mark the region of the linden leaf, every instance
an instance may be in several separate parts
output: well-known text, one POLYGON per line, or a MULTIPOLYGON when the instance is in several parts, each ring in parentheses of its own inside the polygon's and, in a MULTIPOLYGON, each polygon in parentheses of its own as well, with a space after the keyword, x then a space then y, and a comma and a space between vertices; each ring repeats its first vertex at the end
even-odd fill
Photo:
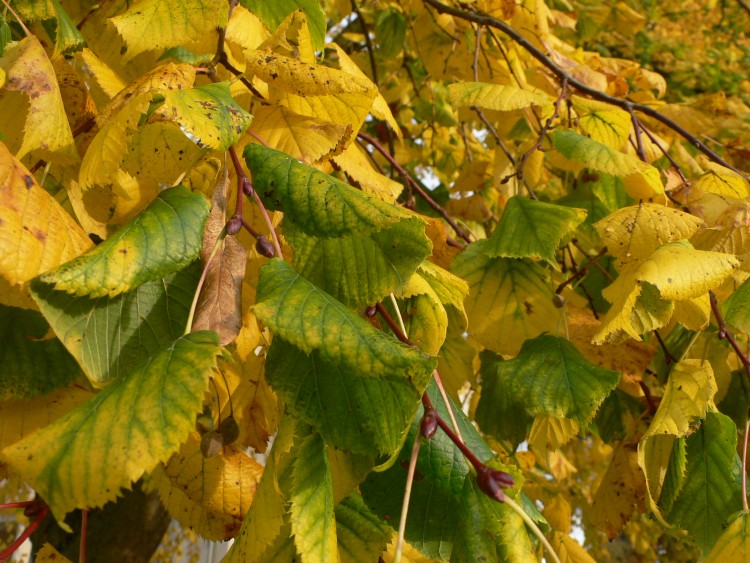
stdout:
POLYGON ((337 542, 331 466, 326 446, 320 435, 314 432, 303 438, 295 448, 295 458, 292 471, 291 499, 291 522, 295 545, 303 563, 325 561, 335 563, 339 561, 337 542))
POLYGON ((351 132, 347 126, 324 121, 311 117, 296 114, 282 106, 261 106, 254 111, 253 130, 272 146, 294 157, 308 163, 315 163, 329 158, 340 151, 340 142, 349 136, 351 132))
POLYGON ((247 251, 234 235, 226 236, 219 246, 217 253, 213 255, 214 247, 226 223, 226 201, 229 184, 228 172, 225 165, 220 182, 215 186, 210 214, 206 222, 201 253, 202 262, 207 269, 204 282, 196 309, 192 330, 212 330, 218 333, 221 345, 227 345, 237 337, 242 325, 242 285, 246 270, 247 251))
POLYGON ((0 305, 0 363, 3 367, 0 371, 0 400, 15 399, 27 399, 46 394, 67 384, 79 376, 80 368, 58 339, 44 339, 49 327, 38 312, 0 305))
POLYGON ((177 123, 184 132, 200 146, 225 151, 236 142, 249 124, 252 118, 231 96, 228 82, 219 82, 188 89, 175 89, 165 91, 155 99, 159 102, 163 96, 163 104, 154 112, 163 119, 177 123))
POLYGON ((703 554, 709 552, 724 531, 725 524, 732 514, 740 510, 742 506, 742 493, 741 480, 742 464, 736 451, 737 429, 731 419, 721 413, 709 412, 701 427, 693 434, 687 438, 687 468, 685 484, 671 511, 666 515, 671 523, 689 531, 703 554))
POLYGON ((498 364, 498 377, 504 380, 505 385, 518 400, 523 403, 527 411, 533 415, 542 414, 550 416, 575 419, 583 429, 608 394, 617 384, 621 374, 591 364, 570 342, 562 338, 549 335, 544 335, 532 340, 527 340, 522 347, 520 352, 514 359, 498 364))
POLYGON ((110 19, 127 44, 128 48, 125 54, 125 59, 131 59, 135 56, 146 51, 163 50, 201 39, 204 35, 215 32, 216 28, 226 26, 228 7, 224 0, 137 0, 131 4, 126 12, 110 19))
POLYGON ((562 240, 577 228, 585 219, 587 211, 558 205, 536 201, 524 197, 514 196, 507 202, 499 223, 489 238, 486 247, 486 253, 493 258, 499 257, 520 258, 526 257, 543 259, 556 267, 555 253, 562 240))
POLYGON ((81 52, 80 56, 83 62, 90 71, 93 78, 107 97, 113 98, 126 87, 126 83, 103 61, 92 51, 85 47, 81 52))
POLYGON ((683 300, 696 298, 719 286, 739 265, 739 261, 733 256, 728 254, 695 250, 686 240, 662 245, 650 255, 638 268, 636 279, 640 282, 647 282, 657 287, 662 299, 683 300))
MULTIPOLYGON (((54 69, 43 47, 35 36, 28 36, 20 41, 9 45, 0 59, 0 66, 6 73, 6 83, 0 94, 1 121, 12 123, 9 112, 18 113, 21 99, 28 97, 30 105, 22 131, 23 140, 19 147, 14 147, 19 160, 32 153, 48 161, 67 163, 79 161, 79 157, 65 111, 54 69)), ((13 132, 5 130, 4 135, 9 135, 13 132)))
POLYGON ((750 202, 742 200, 734 203, 725 209, 710 228, 702 229, 691 238, 691 242, 697 249, 717 251, 740 256, 750 252, 750 202))
POLYGON ((480 240, 472 244, 453 260, 453 273, 469 283, 470 291, 465 303, 470 335, 485 347, 502 354, 516 354, 526 339, 535 337, 544 332, 555 330, 560 313, 552 303, 553 290, 548 284, 544 270, 540 266, 525 260, 502 258, 490 258, 485 251, 488 241, 480 240))
POLYGON ((611 541, 631 518, 646 491, 644 476, 638 464, 636 448, 620 443, 615 449, 606 472, 593 498, 590 514, 593 523, 597 528, 606 532, 611 541))
POLYGON ((53 546, 48 543, 45 543, 35 556, 35 561, 38 563, 72 563, 69 559, 60 554, 53 546))
POLYGON ((722 305, 725 321, 746 334, 750 334, 750 280, 747 280, 738 287, 722 305))
POLYGON ((246 454, 228 447, 219 455, 207 459, 202 455, 198 436, 193 436, 162 466, 158 466, 151 480, 151 486, 157 490, 164 505, 181 525, 192 529, 204 538, 213 541, 225 541, 236 536, 251 505, 263 470, 261 465, 246 454))
POLYGON ((192 300, 200 274, 200 264, 196 263, 189 268, 143 284, 132 291, 113 297, 83 298, 60 291, 55 291, 52 286, 39 281, 33 282, 31 290, 34 299, 67 349, 79 363, 85 374, 96 387, 124 375, 184 333, 192 300))
POLYGON ((645 199, 663 195, 664 189, 657 169, 634 156, 625 154, 571 130, 555 130, 550 136, 554 148, 564 159, 559 164, 567 169, 577 171, 585 168, 623 178, 623 184, 628 195, 637 199, 645 199))
POLYGON ((397 293, 396 296, 405 300, 406 304, 406 309, 409 313, 406 326, 410 341, 420 349, 432 356, 437 356, 447 334, 448 318, 446 311, 438 296, 424 277, 415 273, 397 293))
POLYGON ((161 193, 146 210, 104 242, 89 252, 49 273, 42 275, 41 281, 54 285, 56 290, 63 290, 76 295, 87 295, 93 298, 108 295, 112 297, 132 289, 145 282, 158 279, 169 273, 183 268, 197 257, 202 241, 202 227, 208 213, 208 204, 200 194, 192 193, 180 185, 161 193))
POLYGON ((355 189, 344 183, 300 163, 283 153, 257 145, 248 145, 243 154, 253 177, 253 184, 270 209, 284 211, 284 232, 294 251, 294 266, 301 274, 333 296, 355 307, 362 307, 376 302, 401 287, 431 250, 431 244, 424 232, 425 223, 419 216, 355 189))
POLYGON ((76 508, 93 508, 115 499, 120 491, 167 459, 179 446, 194 423, 194 416, 200 410, 205 390, 219 351, 215 335, 204 332, 189 334, 177 340, 127 376, 117 381, 57 421, 34 434, 3 450, 3 454, 13 469, 23 476, 46 501, 56 518, 62 520, 65 514, 76 508), (88 478, 82 481, 77 476, 82 463, 88 478), (110 432, 100 432, 104 424, 110 432), (91 452, 89 456, 81 456, 82 451, 91 452))
POLYGON ((13 285, 22 285, 32 278, 77 256, 93 245, 82 230, 54 198, 38 185, 35 179, 21 163, 10 153, 5 145, 0 142, 0 275, 13 285))
POLYGON ((332 160, 346 175, 351 185, 358 187, 364 192, 379 198, 389 203, 394 203, 403 190, 403 185, 391 179, 379 172, 373 167, 372 162, 360 146, 355 143, 350 145, 342 152, 334 156, 332 160))
POLYGON ((615 150, 619 150, 623 148, 632 128, 630 115, 621 109, 599 101, 572 95, 572 105, 578 115, 580 127, 590 138, 615 150))
POLYGON ((750 520, 748 512, 742 512, 736 516, 718 539, 704 561, 706 563, 723 563, 731 561, 746 561, 750 560, 750 520))
POLYGON ((692 183, 692 188, 722 196, 740 199, 747 198, 750 194, 750 185, 747 180, 735 172, 717 164, 708 162, 706 165, 707 171, 692 183))
POLYGON ((316 0, 276 0, 270 3, 263 0, 241 0, 240 4, 254 14, 272 31, 276 30, 285 18, 291 13, 297 10, 302 10, 306 15, 315 50, 322 50, 325 41, 327 18, 320 5, 316 0))
POLYGON ((695 234, 703 223, 701 219, 677 209, 670 208, 654 203, 645 202, 638 205, 621 208, 593 225, 610 253, 617 258, 618 269, 624 264, 643 261, 660 245, 683 239, 688 239, 695 234))
POLYGON ((550 111, 552 106, 551 101, 545 93, 523 89, 517 86, 490 84, 475 82, 461 82, 448 85, 450 100, 456 107, 474 106, 484 109, 502 111, 510 111, 528 108, 533 105, 541 108, 543 114, 550 111))
POLYGON ((382 554, 385 549, 392 532, 366 505, 359 493, 353 492, 336 505, 335 509, 336 523, 336 533, 338 541, 339 552, 342 563, 360 563, 364 561, 373 561, 382 554))

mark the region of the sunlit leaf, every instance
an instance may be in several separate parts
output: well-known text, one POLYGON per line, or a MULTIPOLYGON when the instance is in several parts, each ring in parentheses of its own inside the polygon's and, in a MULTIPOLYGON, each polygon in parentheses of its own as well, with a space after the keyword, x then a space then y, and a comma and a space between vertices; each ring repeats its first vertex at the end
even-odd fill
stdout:
POLYGON ((42 276, 41 281, 54 285, 56 290, 63 290, 76 295, 87 295, 93 298, 107 295, 111 297, 132 289, 143 283, 160 278, 169 273, 183 268, 197 257, 201 245, 203 224, 208 213, 208 204, 201 195, 192 193, 183 187, 179 186, 164 191, 145 211, 103 243, 84 255, 42 276))
POLYGON ((194 416, 200 410, 204 392, 219 351, 214 334, 205 332, 190 334, 179 339, 132 372, 52 424, 4 450, 3 454, 14 469, 28 481, 45 500, 58 519, 75 508, 96 507, 116 498, 121 488, 126 487, 169 457, 181 444, 194 423, 194 416), (78 469, 82 463, 88 479, 79 479, 78 469), (101 425, 106 425, 111 432, 101 432, 101 425))
POLYGON ((405 300, 407 311, 409 311, 407 333, 411 342, 429 355, 437 356, 447 334, 448 318, 446 311, 440 299, 427 281, 420 274, 414 274, 396 296, 405 300))
POLYGON ((15 399, 28 399, 46 394, 69 383, 79 375, 80 369, 73 358, 56 338, 47 338, 46 333, 50 328, 38 312, 0 305, 0 363, 3 367, 0 371, 0 400, 15 399))
POLYGON ((611 105, 596 100, 574 96, 572 96, 573 107, 577 113, 581 128, 589 137, 618 151, 623 148, 632 128, 631 119, 627 112, 611 105))
POLYGON ((726 529, 718 539, 704 561, 707 563, 724 563, 730 561, 748 561, 750 558, 750 520, 747 512, 742 512, 733 519, 726 529))
POLYGON ((392 204, 403 190, 403 185, 391 179, 374 169, 372 163, 358 144, 351 144, 341 153, 334 156, 333 160, 344 172, 352 185, 358 187, 364 192, 377 197, 392 204))
POLYGON ((125 375, 141 363, 176 339, 184 332, 192 300, 200 273, 200 265, 196 263, 191 267, 158 280, 144 283, 133 291, 110 298, 106 296, 97 298, 79 297, 53 289, 51 285, 36 281, 32 285, 32 295, 55 332, 68 350, 79 363, 90 380, 98 386, 125 375))
POLYGON ((506 85, 488 84, 476 82, 461 82, 448 85, 451 102, 458 107, 475 106, 484 109, 503 111, 509 111, 527 108, 533 105, 541 108, 543 113, 551 109, 551 102, 547 95, 541 92, 536 92, 513 85, 506 85))
POLYGON ((257 16, 271 31, 276 30, 284 19, 291 13, 297 10, 303 10, 307 18, 315 50, 322 50, 326 31, 326 16, 316 0, 278 0, 274 2, 266 2, 262 0, 240 0, 241 5, 257 16))
POLYGON ((563 238, 567 236, 584 221, 586 214, 584 210, 536 201, 523 197, 515 196, 508 200, 500 221, 490 237, 485 250, 490 257, 526 258, 540 258, 556 266, 555 253, 563 238))
POLYGON ((734 172, 722 166, 712 163, 706 163, 707 171, 702 175, 692 184, 692 188, 722 196, 742 199, 750 196, 750 185, 746 179, 734 172))

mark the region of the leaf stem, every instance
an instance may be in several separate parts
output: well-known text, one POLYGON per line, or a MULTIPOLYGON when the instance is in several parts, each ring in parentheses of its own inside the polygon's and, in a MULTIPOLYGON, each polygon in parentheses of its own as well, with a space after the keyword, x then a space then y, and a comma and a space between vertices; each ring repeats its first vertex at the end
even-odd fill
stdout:
POLYGON ((24 531, 10 546, 0 553, 0 563, 5 563, 12 555, 35 531, 49 512, 49 506, 45 505, 40 512, 27 528, 24 531))
POLYGON ((24 508, 38 503, 38 500, 32 500, 28 501, 24 501, 5 503, 0 503, 0 509, 24 508))
POLYGON ((225 225, 216 240, 208 259, 205 264, 198 283, 191 306, 184 334, 186 335, 191 332, 194 318, 201 291, 206 279, 208 271, 214 258, 227 235, 227 226, 225 225))
POLYGON ((402 177, 412 189, 418 193, 430 207, 434 210, 451 226, 458 236, 468 243, 472 242, 471 237, 462 230, 451 216, 434 200, 429 195, 426 191, 395 159, 375 138, 363 132, 361 132, 356 136, 374 147, 391 165, 402 177))
POLYGON ((88 519, 89 512, 87 509, 82 509, 81 532, 79 552, 79 563, 85 563, 86 559, 86 543, 87 539, 88 519))
POLYGON ((402 502, 401 517, 400 517, 397 541, 394 554, 393 563, 400 563, 401 559, 410 499, 416 466, 422 437, 421 433, 417 432, 410 458, 404 495, 402 502))

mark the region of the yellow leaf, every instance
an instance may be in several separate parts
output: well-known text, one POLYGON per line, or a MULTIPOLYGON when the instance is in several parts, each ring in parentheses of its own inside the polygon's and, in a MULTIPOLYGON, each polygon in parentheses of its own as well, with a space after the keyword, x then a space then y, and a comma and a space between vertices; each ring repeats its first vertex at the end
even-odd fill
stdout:
POLYGON ((747 563, 750 559, 750 518, 748 518, 748 512, 742 512, 731 522, 718 539, 704 561, 704 563, 716 563, 743 562, 747 563))
MULTIPOLYGON (((28 97, 30 104, 23 129, 23 141, 16 154, 19 161, 32 152, 39 157, 49 161, 67 163, 79 160, 66 114, 54 70, 42 46, 36 37, 30 35, 19 42, 8 44, 0 63, 6 74, 6 85, 0 93, 0 121, 5 121, 8 115, 19 111, 19 101, 28 97)), ((13 132, 5 130, 6 137, 13 132)))
POLYGON ((561 563, 595 563, 595 561, 575 539, 568 534, 554 531, 551 544, 561 563))
POLYGON ((327 159, 341 151, 343 142, 351 135, 351 128, 347 126, 297 114, 282 106, 260 106, 254 113, 253 130, 271 146, 307 163, 315 163, 327 159))
POLYGON ((594 226, 611 254, 616 257, 618 269, 624 264, 643 261, 660 245, 691 237, 703 223, 701 219, 679 210, 652 203, 645 202, 638 205, 621 208, 598 222, 594 226))
POLYGON ((407 333, 411 341, 421 350, 431 356, 437 356, 446 336, 448 324, 447 314, 439 298, 428 282, 416 272, 395 295, 402 299, 406 299, 407 307, 407 333))
POLYGON ((536 415, 530 431, 528 441, 534 451, 541 457, 546 457, 548 452, 557 450, 578 434, 579 426, 575 420, 548 416, 544 415, 536 415))
POLYGON ((32 278, 57 266, 79 255, 93 245, 78 225, 48 193, 38 185, 35 179, 17 159, 0 142, 0 275, 14 285, 24 284, 32 278))
POLYGON ((578 96, 572 96, 573 107, 578 115, 581 129, 593 139, 614 149, 619 150, 623 148, 631 130, 631 119, 628 113, 612 105, 578 96))
POLYGON ((545 504, 544 511, 544 515, 554 530, 566 534, 570 533, 572 526, 572 509, 570 504, 563 495, 558 494, 550 501, 545 504))
MULTIPOLYGON (((403 139, 403 134, 390 109, 387 102, 379 91, 373 103, 371 110, 372 115, 378 119, 384 120, 396 134, 399 139, 403 139)), ((335 43, 330 43, 336 51, 338 56, 340 69, 353 75, 358 76, 370 80, 367 76, 356 64, 340 46, 335 43)))
POLYGON ((697 249, 723 252, 739 256, 750 251, 750 203, 741 199, 733 203, 721 213, 711 227, 701 230, 691 238, 691 242, 697 249))
POLYGON ((113 98, 126 87, 126 82, 121 79, 113 70, 92 51, 85 47, 80 54, 83 63, 96 81, 106 96, 113 98))
POLYGON ((615 537, 630 519, 645 493, 645 478, 638 464, 637 453, 634 447, 621 443, 614 450, 609 466, 594 496, 590 510, 592 522, 598 528, 606 532, 610 540, 615 537))
POLYGON ((639 282, 647 282, 657 287, 662 299, 675 300, 683 300, 696 298, 721 285, 739 265, 739 261, 732 255, 714 252, 695 250, 686 240, 663 245, 653 252, 650 257, 639 266, 636 278, 639 282))
POLYGON ((183 527, 191 528, 204 538, 213 541, 225 541, 236 536, 253 500, 263 470, 261 465, 245 454, 226 446, 221 454, 205 459, 200 451, 200 438, 193 434, 175 455, 171 457, 167 463, 157 468, 151 479, 151 486, 158 491, 162 501, 172 516, 178 520, 183 527))
POLYGON ((750 194, 750 184, 746 180, 736 173, 722 166, 710 162, 706 164, 707 171, 701 176, 693 182, 692 188, 702 191, 733 198, 747 198, 750 194))
POLYGON ((188 42, 197 41, 207 34, 214 33, 217 27, 227 25, 228 5, 222 0, 139 0, 132 3, 124 14, 114 17, 110 20, 127 43, 128 49, 124 55, 126 61, 143 52, 154 50, 165 50, 188 42))
POLYGON ((654 435, 638 443, 638 463, 646 478, 646 492, 645 500, 648 507, 660 523, 667 528, 671 526, 663 518, 655 499, 660 497, 672 451, 676 438, 671 434, 654 435))
POLYGON ((691 330, 699 331, 705 329, 710 320, 711 314, 710 301, 707 293, 696 298, 687 300, 676 301, 673 318, 687 328, 691 330))
MULTIPOLYGON (((236 5, 229 20, 226 30, 226 40, 230 45, 230 50, 233 44, 237 45, 241 50, 251 50, 256 49, 269 37, 269 33, 258 17, 241 5, 236 5)), ((244 56, 241 57, 242 64, 244 65, 244 56)))
POLYGON ((69 559, 60 554, 55 548, 48 543, 45 543, 40 550, 36 553, 35 560, 38 563, 71 563, 69 559))
POLYGON ((90 124, 97 114, 97 109, 86 85, 76 72, 73 66, 65 58, 61 57, 54 61, 53 65, 59 86, 64 107, 72 130, 77 131, 85 125, 90 124))
POLYGON ((92 392, 73 386, 56 390, 44 396, 28 400, 8 400, 0 402, 0 452, 7 447, 17 442, 53 422, 93 396, 92 392))
MULTIPOLYGON (((370 194, 390 203, 394 203, 403 190, 403 185, 389 178, 376 170, 362 148, 357 143, 352 143, 342 152, 333 157, 333 161, 347 176, 351 184, 370 194)), ((258 118, 256 112, 256 124, 258 118)))
POLYGON ((660 405, 648 429, 641 439, 646 439, 653 436, 669 434, 678 437, 685 436, 689 431, 692 424, 705 417, 708 407, 713 407, 713 399, 717 390, 717 386, 711 366, 708 362, 701 364, 700 360, 683 360, 672 367, 660 405))
POLYGON ((550 99, 545 93, 521 88, 517 86, 480 83, 476 82, 461 82, 448 85, 451 102, 458 107, 476 106, 482 109, 501 111, 510 111, 527 108, 533 105, 541 108, 543 113, 548 113, 552 106, 550 99))

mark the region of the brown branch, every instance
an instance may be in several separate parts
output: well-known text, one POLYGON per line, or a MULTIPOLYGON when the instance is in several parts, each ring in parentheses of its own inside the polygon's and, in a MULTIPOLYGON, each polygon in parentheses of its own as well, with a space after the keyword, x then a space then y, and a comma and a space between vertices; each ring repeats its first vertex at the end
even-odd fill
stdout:
POLYGON ((713 291, 709 291, 710 302, 712 311, 716 319, 718 327, 718 338, 722 340, 726 339, 737 355, 745 370, 749 382, 750 380, 750 361, 747 355, 742 351, 733 335, 729 331, 721 313, 716 296, 713 291))
POLYGON ((412 177, 395 159, 376 139, 366 133, 360 132, 357 136, 372 146, 385 157, 394 169, 400 174, 413 190, 417 192, 425 201, 432 208, 451 226, 458 236, 468 243, 472 242, 471 238, 461 229, 453 218, 434 200, 429 195, 423 187, 418 183, 412 177))
POLYGON ((750 4, 745 0, 737 0, 738 3, 743 10, 749 14, 750 14, 750 4))
POLYGON ((422 0, 427 4, 436 9, 438 13, 444 13, 479 25, 490 26, 503 32, 528 53, 561 80, 566 79, 569 85, 596 100, 604 102, 628 111, 636 110, 660 122, 681 136, 711 160, 739 174, 746 179, 750 179, 741 171, 728 163, 704 143, 673 120, 662 114, 649 106, 614 97, 587 85, 571 76, 564 70, 552 61, 550 57, 508 24, 493 17, 445 5, 437 0, 422 0))
POLYGON ((607 247, 605 246, 593 257, 588 257, 587 255, 588 262, 575 272, 574 275, 559 284, 555 291, 557 295, 561 294, 565 287, 569 285, 580 278, 585 276, 591 267, 595 265, 599 259, 605 255, 607 251, 607 247))

